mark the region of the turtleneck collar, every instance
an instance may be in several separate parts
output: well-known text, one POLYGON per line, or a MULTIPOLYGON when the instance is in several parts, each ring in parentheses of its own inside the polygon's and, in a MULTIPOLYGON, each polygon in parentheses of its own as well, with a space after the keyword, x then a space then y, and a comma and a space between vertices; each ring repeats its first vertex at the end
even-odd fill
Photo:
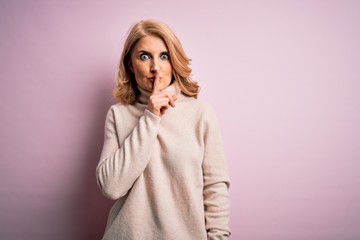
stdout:
MULTIPOLYGON (((150 97, 152 93, 152 92, 146 90, 137 85, 138 90, 139 88, 140 94, 137 99, 137 102, 141 104, 147 105, 150 97)), ((177 83, 175 82, 171 84, 168 87, 161 91, 166 91, 170 93, 172 95, 177 95, 180 93, 180 89, 177 83)))

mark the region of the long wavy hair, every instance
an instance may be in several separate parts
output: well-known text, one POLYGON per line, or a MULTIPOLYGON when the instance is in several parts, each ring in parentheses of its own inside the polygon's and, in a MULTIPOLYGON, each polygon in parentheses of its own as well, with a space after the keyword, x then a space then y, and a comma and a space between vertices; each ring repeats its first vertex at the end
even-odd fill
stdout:
POLYGON ((189 65, 191 61, 186 55, 179 40, 172 30, 164 23, 154 20, 144 20, 137 23, 131 28, 124 45, 119 64, 117 76, 117 86, 114 91, 115 98, 120 102, 124 104, 135 104, 140 93, 137 87, 135 77, 130 68, 131 55, 134 48, 140 39, 146 36, 153 36, 161 38, 164 42, 168 50, 173 71, 173 80, 177 82, 182 93, 190 97, 197 98, 200 88, 196 81, 192 80, 190 76, 192 70, 189 65))

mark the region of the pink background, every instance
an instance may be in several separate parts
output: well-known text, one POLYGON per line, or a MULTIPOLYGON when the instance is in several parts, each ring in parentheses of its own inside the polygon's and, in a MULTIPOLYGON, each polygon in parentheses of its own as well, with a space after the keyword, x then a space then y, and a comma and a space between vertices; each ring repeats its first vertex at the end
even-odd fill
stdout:
POLYGON ((108 211, 112 202, 102 197, 95 182, 95 169, 102 147, 105 112, 114 101, 111 96, 116 68, 124 39, 130 25, 142 19, 155 18, 168 23, 179 36, 187 53, 193 60, 193 77, 202 85, 201 98, 212 104, 220 120, 231 177, 231 215, 232 239, 253 240, 279 240, 360 239, 360 17, 360 1, 199 1, 137 0, 130 1, 0 1, 0 8, 0 117, 0 183, 0 239, 77 239, 84 240, 99 239, 103 232, 108 211))

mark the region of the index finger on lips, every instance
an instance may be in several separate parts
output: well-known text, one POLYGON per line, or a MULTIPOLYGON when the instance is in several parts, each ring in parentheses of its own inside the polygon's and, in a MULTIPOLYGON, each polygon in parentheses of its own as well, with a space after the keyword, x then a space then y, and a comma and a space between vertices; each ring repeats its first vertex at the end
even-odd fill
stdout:
POLYGON ((159 76, 158 72, 156 72, 154 77, 153 86, 152 93, 155 94, 160 92, 159 85, 159 76))

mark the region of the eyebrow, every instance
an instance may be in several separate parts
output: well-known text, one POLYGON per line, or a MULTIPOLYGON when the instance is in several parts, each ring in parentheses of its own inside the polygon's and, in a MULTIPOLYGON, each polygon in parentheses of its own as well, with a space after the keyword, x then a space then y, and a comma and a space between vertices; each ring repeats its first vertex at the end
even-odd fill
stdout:
MULTIPOLYGON (((140 50, 136 52, 138 53, 136 54, 144 53, 148 53, 146 54, 153 55, 148 51, 144 50, 140 50)), ((161 52, 160 53, 160 54, 164 54, 165 53, 169 55, 171 55, 168 53, 170 52, 166 50, 161 52)))
POLYGON ((145 50, 140 50, 136 52, 139 53, 151 53, 145 50))

